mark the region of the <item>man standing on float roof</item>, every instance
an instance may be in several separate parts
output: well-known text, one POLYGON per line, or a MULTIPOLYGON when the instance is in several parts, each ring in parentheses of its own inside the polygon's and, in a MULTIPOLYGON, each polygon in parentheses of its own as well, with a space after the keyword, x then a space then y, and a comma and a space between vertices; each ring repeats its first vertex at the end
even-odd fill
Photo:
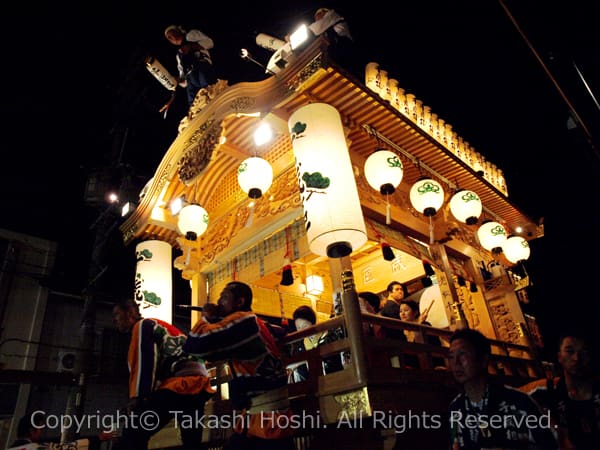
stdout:
POLYGON ((169 25, 164 32, 165 38, 172 44, 178 47, 176 57, 178 72, 178 84, 182 87, 186 89, 188 106, 192 105, 198 91, 217 81, 209 50, 214 47, 213 40, 208 36, 199 30, 195 29, 188 31, 181 26, 177 25, 169 25))

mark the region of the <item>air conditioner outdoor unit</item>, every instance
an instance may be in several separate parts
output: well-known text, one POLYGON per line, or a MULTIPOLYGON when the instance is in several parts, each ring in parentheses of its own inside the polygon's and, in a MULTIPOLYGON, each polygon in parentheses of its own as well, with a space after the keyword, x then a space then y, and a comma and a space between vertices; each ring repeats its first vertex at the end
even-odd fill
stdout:
POLYGON ((72 372, 75 367, 76 357, 76 353, 72 351, 58 351, 58 359, 57 372, 72 372))

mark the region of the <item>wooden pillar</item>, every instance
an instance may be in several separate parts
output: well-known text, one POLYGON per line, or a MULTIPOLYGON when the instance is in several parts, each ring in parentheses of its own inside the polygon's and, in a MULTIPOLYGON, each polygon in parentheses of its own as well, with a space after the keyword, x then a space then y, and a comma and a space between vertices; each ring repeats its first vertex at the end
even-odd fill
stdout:
MULTIPOLYGON (((196 306, 202 306, 207 302, 208 298, 207 285, 206 281, 206 277, 203 273, 195 272, 190 281, 191 283, 191 305, 196 306)), ((191 311, 191 327, 200 319, 200 311, 191 311)))
POLYGON ((469 325, 464 313, 462 305, 453 280, 453 275, 445 248, 443 244, 435 243, 430 245, 432 257, 433 257, 438 267, 441 267, 446 277, 448 283, 448 287, 452 298, 453 304, 455 306, 457 314, 456 324, 455 329, 468 328, 469 325))
POLYGON ((367 378, 366 370, 367 366, 362 335, 362 318, 357 293, 355 287, 350 257, 346 256, 341 258, 329 258, 333 290, 342 294, 342 303, 350 349, 352 361, 352 367, 355 373, 355 378, 359 384, 366 384, 367 378))

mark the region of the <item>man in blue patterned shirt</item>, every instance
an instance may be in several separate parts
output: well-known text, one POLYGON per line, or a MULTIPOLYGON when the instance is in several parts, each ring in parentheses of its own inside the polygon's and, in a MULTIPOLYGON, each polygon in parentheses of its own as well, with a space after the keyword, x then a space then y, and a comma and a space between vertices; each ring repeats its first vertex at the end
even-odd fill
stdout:
POLYGON ((544 415, 538 405, 527 394, 505 385, 493 384, 488 378, 488 363, 491 350, 489 340, 478 331, 470 329, 462 329, 456 331, 451 338, 448 359, 455 380, 462 386, 463 390, 451 403, 449 407, 450 444, 451 450, 479 450, 495 448, 537 450, 550 450, 559 448, 552 428, 549 415, 544 415))

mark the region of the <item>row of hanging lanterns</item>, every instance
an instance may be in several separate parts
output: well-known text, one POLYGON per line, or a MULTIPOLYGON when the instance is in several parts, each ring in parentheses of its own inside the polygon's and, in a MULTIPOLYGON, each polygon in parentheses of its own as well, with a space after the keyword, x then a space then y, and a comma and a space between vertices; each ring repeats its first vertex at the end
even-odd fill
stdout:
MULTIPOLYGON (((391 223, 390 212, 389 195, 393 193, 403 179, 403 166, 397 154, 384 148, 379 148, 366 159, 364 167, 364 174, 369 185, 386 197, 386 225, 391 223)), ((505 228, 497 221, 485 220, 476 232, 481 246, 496 256, 503 252, 507 260, 515 265, 529 258, 530 253, 529 243, 523 237, 515 235, 508 237, 505 228)), ((410 202, 416 210, 430 219, 430 243, 433 243, 433 227, 432 218, 440 209, 444 201, 445 196, 443 186, 436 180, 430 177, 422 176, 412 186, 409 193, 410 202)), ((482 213, 483 208, 480 198, 475 192, 465 189, 459 189, 452 196, 449 203, 450 210, 453 216, 460 222, 470 225, 476 224, 482 213)))
MULTIPOLYGON (((348 152, 343 134, 339 129, 339 113, 329 104, 312 104, 299 109, 289 121, 293 149, 298 162, 308 175, 320 174, 329 147, 339 147, 346 150, 331 156, 338 167, 335 176, 340 176, 340 162, 351 164, 341 157, 348 152), (316 129, 316 134, 307 133, 306 129, 316 129), (334 144, 328 146, 322 143, 329 140, 334 144), (300 131, 296 127, 301 123, 304 128, 300 131), (300 135, 304 139, 296 140, 300 135), (308 153, 304 149, 312 149, 308 153)), ((332 200, 336 195, 330 186, 326 187, 329 195, 311 195, 311 184, 299 178, 300 185, 306 187, 304 205, 307 213, 317 220, 310 221, 307 231, 310 243, 314 233, 314 253, 331 256, 346 253, 360 244, 366 235, 363 227, 355 221, 363 215, 355 213, 361 209, 352 207, 354 219, 350 220, 348 215, 338 209, 339 203, 332 200), (321 229, 321 221, 331 230, 321 229), (321 203, 325 198, 327 205, 321 203), (339 213, 346 218, 340 219, 339 213), (347 248, 342 251, 340 245, 347 248)), ((367 158, 364 167, 364 174, 369 185, 386 197, 386 224, 391 224, 389 197, 402 182, 404 171, 403 164, 397 154, 384 148, 379 148, 367 158)), ((528 242, 520 236, 507 236, 505 228, 498 222, 485 220, 476 232, 481 246, 495 255, 503 253, 508 261, 514 264, 528 259, 530 250, 528 242)), ((273 180, 273 171, 269 162, 255 154, 241 162, 236 171, 239 187, 253 200, 262 197, 269 189, 273 180)), ((443 205, 445 195, 443 187, 438 181, 424 175, 414 183, 410 190, 409 197, 413 208, 430 219, 430 237, 433 244, 433 227, 432 218, 443 205)), ((475 225, 482 213, 482 203, 477 194, 471 190, 459 189, 452 196, 449 205, 451 213, 459 221, 468 225, 475 225)), ((178 230, 189 239, 195 240, 206 231, 208 224, 208 214, 200 205, 188 204, 179 212, 178 230)), ((257 149, 272 139, 272 132, 266 122, 262 122, 255 133, 254 139, 257 149)), ((349 175, 340 179, 334 186, 344 186, 339 193, 348 203, 347 189, 355 184, 349 175)), ((352 173, 351 168, 344 172, 352 173)))

